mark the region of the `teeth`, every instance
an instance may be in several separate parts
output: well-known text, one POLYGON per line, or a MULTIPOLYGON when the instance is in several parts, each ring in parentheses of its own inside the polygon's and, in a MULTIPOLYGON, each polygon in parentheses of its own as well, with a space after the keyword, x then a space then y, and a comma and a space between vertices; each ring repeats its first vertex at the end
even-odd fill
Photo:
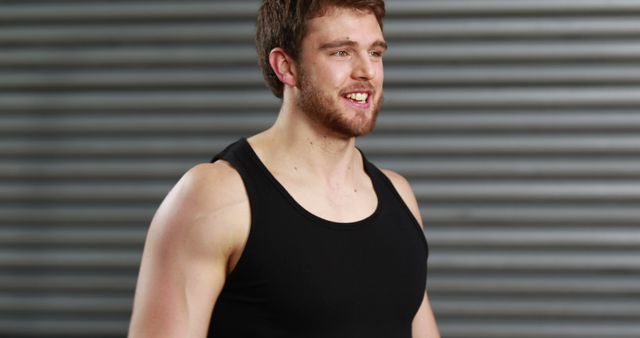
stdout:
POLYGON ((367 102, 366 101, 369 95, 366 93, 352 93, 347 95, 347 98, 351 99, 355 101, 359 101, 361 103, 367 102))

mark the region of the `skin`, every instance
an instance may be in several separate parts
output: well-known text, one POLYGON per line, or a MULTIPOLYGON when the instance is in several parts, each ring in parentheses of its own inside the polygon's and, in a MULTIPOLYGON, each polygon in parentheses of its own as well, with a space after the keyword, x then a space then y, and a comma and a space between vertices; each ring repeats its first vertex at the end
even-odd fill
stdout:
MULTIPOLYGON (((270 53, 270 64, 285 86, 282 106, 276 121, 271 128, 248 139, 251 146, 273 175, 304 208, 319 217, 338 222, 353 222, 365 218, 375 211, 377 200, 371 181, 364 171, 361 155, 355 147, 355 137, 370 131, 373 127, 382 97, 383 70, 382 55, 386 47, 380 27, 372 14, 345 9, 332 9, 323 16, 309 21, 309 32, 303 41, 300 58, 296 62, 279 47, 270 53), (369 93, 367 103, 355 103, 344 96, 355 91, 369 93), (312 109, 319 101, 322 109, 312 109)), ((206 337, 211 313, 229 272, 233 270, 245 246, 250 230, 250 211, 248 199, 240 176, 227 162, 219 161, 212 164, 200 164, 188 171, 168 194, 151 222, 145 245, 138 281, 129 333, 130 338, 155 337, 206 337)), ((413 338, 440 338, 426 292, 423 301, 413 321, 413 338)), ((401 175, 389 170, 384 170, 417 220, 422 225, 418 204, 409 184, 401 175)))

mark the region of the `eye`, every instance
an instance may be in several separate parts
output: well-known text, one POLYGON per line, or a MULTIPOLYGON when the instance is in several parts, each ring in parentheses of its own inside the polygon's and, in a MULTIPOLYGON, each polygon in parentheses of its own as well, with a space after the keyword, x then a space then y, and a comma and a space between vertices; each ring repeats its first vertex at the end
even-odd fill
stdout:
POLYGON ((383 52, 381 51, 375 50, 373 50, 369 52, 369 55, 373 57, 380 58, 382 58, 383 54, 383 52))
POLYGON ((348 52, 344 51, 337 51, 333 53, 334 56, 343 57, 344 57, 348 56, 348 52))

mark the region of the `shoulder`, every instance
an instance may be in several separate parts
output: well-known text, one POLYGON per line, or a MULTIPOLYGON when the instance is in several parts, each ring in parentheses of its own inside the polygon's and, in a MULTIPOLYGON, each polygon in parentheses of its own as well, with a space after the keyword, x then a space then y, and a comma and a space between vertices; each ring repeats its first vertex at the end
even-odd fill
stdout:
POLYGON ((380 169, 391 182, 396 190, 397 190, 404 199, 405 195, 409 195, 413 196, 413 192, 409 182, 405 177, 398 173, 392 170, 386 169, 380 169))
POLYGON ((187 219, 196 218, 201 219, 208 216, 222 212, 235 205, 248 202, 241 177, 231 165, 224 161, 218 161, 214 163, 199 164, 188 170, 173 187, 161 205, 161 208, 180 208, 181 216, 187 219))
POLYGON ((210 211, 216 211, 228 205, 246 201, 247 197, 244 190, 244 186, 241 178, 237 171, 226 161, 220 160, 213 163, 205 163, 196 165, 187 171, 173 188, 171 193, 175 192, 180 199, 186 199, 188 202, 193 203, 192 207, 202 207, 210 211))
POLYGON ((186 172, 167 195, 155 214, 150 229, 150 235, 154 235, 167 246, 182 243, 188 246, 190 250, 198 251, 202 254, 223 254, 228 257, 237 247, 242 245, 241 239, 249 226, 250 216, 248 200, 241 177, 230 164, 224 161, 218 161, 211 164, 198 164, 186 172), (215 248, 216 252, 209 252, 215 248))
POLYGON ((418 205, 417 200, 413 191, 410 184, 407 179, 398 173, 392 170, 386 169, 380 169, 383 173, 391 182, 393 186, 416 219, 422 227, 422 220, 420 210, 418 205))

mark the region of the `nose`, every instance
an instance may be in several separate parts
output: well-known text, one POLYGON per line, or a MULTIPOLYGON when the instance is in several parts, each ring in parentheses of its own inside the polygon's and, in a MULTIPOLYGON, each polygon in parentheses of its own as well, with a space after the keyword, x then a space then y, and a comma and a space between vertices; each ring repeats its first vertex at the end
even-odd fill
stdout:
POLYGON ((353 78, 361 80, 369 80, 373 79, 376 75, 376 69, 373 62, 367 54, 366 56, 362 56, 358 58, 354 65, 353 74, 353 78))

